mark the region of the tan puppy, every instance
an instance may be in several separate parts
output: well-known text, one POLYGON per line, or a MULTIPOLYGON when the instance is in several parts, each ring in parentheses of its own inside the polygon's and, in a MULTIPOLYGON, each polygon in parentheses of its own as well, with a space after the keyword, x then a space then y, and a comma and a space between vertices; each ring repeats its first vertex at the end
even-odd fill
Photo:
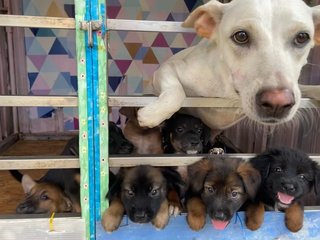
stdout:
POLYGON ((139 125, 137 118, 137 112, 138 108, 123 107, 120 109, 120 113, 126 116, 128 120, 123 131, 125 138, 129 140, 133 144, 135 148, 134 152, 140 154, 163 154, 161 131, 160 127, 148 128, 144 128, 139 125))

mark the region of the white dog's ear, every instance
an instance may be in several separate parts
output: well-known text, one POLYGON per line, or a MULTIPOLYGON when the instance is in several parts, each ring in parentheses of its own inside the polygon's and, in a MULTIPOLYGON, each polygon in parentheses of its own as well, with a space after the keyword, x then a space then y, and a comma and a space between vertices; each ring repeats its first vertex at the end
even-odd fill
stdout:
POLYGON ((182 27, 193 28, 191 27, 195 28, 197 34, 202 37, 207 38, 211 38, 215 31, 217 26, 220 21, 222 17, 222 12, 223 6, 226 4, 223 4, 215 0, 212 0, 207 3, 199 7, 192 12, 182 24, 182 27))
POLYGON ((313 7, 313 16, 315 28, 314 41, 316 45, 320 45, 320 5, 313 7))

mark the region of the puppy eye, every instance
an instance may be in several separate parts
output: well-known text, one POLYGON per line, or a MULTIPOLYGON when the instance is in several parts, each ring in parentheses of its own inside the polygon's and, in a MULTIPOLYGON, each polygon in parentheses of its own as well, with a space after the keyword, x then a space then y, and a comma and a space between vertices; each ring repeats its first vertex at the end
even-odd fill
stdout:
POLYGON ((238 195, 239 193, 235 191, 232 191, 231 193, 231 197, 234 198, 238 197, 238 195))
POLYGON ((44 201, 49 199, 49 197, 45 194, 43 194, 39 197, 41 198, 39 199, 44 201))
POLYGON ((301 48, 307 44, 309 42, 310 38, 309 34, 304 32, 301 32, 297 34, 294 39, 294 42, 293 42, 296 47, 301 48))
POLYGON ((157 189, 153 189, 151 192, 151 196, 155 196, 158 195, 159 190, 157 189))
POLYGON ((215 188, 212 186, 205 186, 205 191, 209 193, 214 193, 215 192, 215 188))
POLYGON ((131 190, 126 190, 127 195, 132 197, 133 195, 134 197, 134 192, 131 190))
POLYGON ((300 174, 299 177, 301 180, 307 180, 305 176, 306 175, 300 174))
POLYGON ((181 133, 182 133, 184 129, 182 127, 178 127, 177 129, 176 127, 176 132, 181 133))
POLYGON ((198 129, 197 131, 200 135, 202 133, 202 129, 198 129))
POLYGON ((282 172, 282 169, 280 167, 276 167, 275 169, 274 167, 274 172, 282 172))
POLYGON ((249 35, 246 31, 240 30, 242 31, 238 31, 232 35, 232 39, 236 44, 240 45, 244 45, 248 43, 249 43, 249 35))

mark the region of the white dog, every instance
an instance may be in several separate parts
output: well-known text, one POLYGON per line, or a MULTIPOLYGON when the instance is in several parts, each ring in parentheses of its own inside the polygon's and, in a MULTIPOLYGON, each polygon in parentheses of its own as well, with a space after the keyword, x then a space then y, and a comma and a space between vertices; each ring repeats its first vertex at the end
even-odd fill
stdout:
POLYGON ((185 110, 189 113, 200 118, 209 126, 214 129, 224 129, 234 124, 246 116, 253 120, 263 124, 278 124, 291 120, 299 107, 302 92, 303 96, 310 97, 320 100, 320 86, 298 86, 298 80, 301 69, 307 62, 307 57, 311 48, 316 44, 320 44, 320 6, 311 8, 301 0, 235 0, 226 4, 213 0, 199 7, 189 15, 183 24, 184 27, 194 27, 198 35, 204 38, 199 44, 184 50, 173 56, 167 61, 155 72, 153 82, 154 93, 160 97, 156 101, 139 110, 138 117, 140 126, 154 127, 170 117, 181 108, 183 102, 186 97, 217 97, 227 99, 233 103, 240 103, 241 108, 191 108, 185 110))

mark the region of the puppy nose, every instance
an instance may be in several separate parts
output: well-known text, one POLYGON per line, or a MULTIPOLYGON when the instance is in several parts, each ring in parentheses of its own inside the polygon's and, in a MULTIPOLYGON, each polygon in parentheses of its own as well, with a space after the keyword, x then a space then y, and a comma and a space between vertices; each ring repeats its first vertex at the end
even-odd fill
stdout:
POLYGON ((147 216, 146 215, 145 211, 141 210, 139 210, 135 212, 135 218, 139 220, 139 219, 143 219, 147 216))
POLYGON ((273 89, 266 89, 258 92, 256 96, 256 103, 260 111, 262 111, 266 116, 270 117, 274 117, 278 118, 288 113, 290 110, 294 105, 295 104, 294 95, 292 91, 288 89, 283 89, 275 88, 273 89))
POLYGON ((224 221, 226 219, 226 215, 221 209, 220 211, 216 211, 214 215, 215 219, 218 220, 224 221))
POLYGON ((283 187, 287 192, 287 193, 291 193, 295 192, 295 186, 293 184, 289 183, 285 183, 284 182, 283 187))

